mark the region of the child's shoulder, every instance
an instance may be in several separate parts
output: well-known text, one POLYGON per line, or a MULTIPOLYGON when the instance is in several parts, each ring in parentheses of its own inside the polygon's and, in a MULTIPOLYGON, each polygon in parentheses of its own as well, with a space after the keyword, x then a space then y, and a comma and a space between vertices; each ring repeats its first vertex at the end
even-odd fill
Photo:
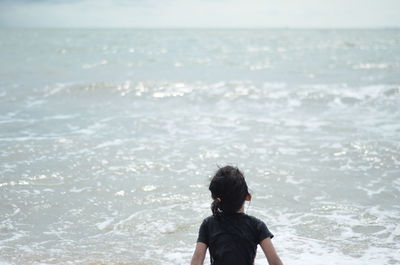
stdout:
MULTIPOLYGON (((226 218, 228 219, 232 219, 230 218, 237 219, 241 219, 251 223, 258 224, 263 224, 264 222, 260 219, 254 216, 243 213, 236 213, 238 214, 231 215, 226 218)), ((220 221, 220 218, 217 217, 213 215, 211 215, 203 219, 203 223, 211 223, 220 221)))
POLYGON ((203 219, 203 223, 207 223, 212 222, 217 220, 217 218, 213 215, 211 215, 203 219))
POLYGON ((246 219, 246 220, 254 225, 261 225, 266 224, 262 220, 254 216, 246 214, 243 214, 243 218, 246 219))
POLYGON ((246 218, 250 219, 251 221, 258 222, 264 222, 262 220, 254 216, 246 214, 243 215, 247 217, 246 218))

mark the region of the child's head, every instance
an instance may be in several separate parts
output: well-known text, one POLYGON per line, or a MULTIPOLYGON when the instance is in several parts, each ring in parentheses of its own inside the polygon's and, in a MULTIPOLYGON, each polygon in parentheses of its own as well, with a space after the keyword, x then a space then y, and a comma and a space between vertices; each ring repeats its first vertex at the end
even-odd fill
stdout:
POLYGON ((242 207, 245 200, 249 200, 250 196, 246 182, 242 173, 238 168, 230 166, 226 166, 219 169, 215 174, 212 179, 209 187, 213 201, 211 208, 213 215, 217 216, 222 213, 226 214, 230 214, 238 212, 242 207))

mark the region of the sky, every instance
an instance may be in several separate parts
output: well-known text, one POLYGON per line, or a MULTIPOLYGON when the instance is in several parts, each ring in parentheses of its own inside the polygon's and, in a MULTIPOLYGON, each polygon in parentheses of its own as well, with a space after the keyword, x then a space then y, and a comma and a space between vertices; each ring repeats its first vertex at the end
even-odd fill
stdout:
POLYGON ((400 0, 0 0, 0 27, 34 27, 99 28, 190 28, 194 27, 207 28, 279 28, 283 27, 296 28, 367 28, 400 27, 400 0))

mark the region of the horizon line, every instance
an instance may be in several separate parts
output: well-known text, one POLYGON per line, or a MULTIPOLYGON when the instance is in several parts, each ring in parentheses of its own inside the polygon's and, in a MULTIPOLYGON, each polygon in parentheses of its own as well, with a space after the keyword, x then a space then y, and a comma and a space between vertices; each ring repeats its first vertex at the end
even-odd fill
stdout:
POLYGON ((366 26, 359 27, 355 26, 351 27, 324 27, 312 26, 308 27, 276 26, 263 26, 247 27, 249 26, 241 27, 202 27, 198 26, 182 27, 161 27, 131 26, 125 26, 117 27, 113 26, 109 27, 99 27, 95 26, 91 27, 63 26, 59 26, 55 27, 51 26, 4 26, 0 25, 0 29, 74 29, 93 30, 100 29, 98 30, 111 29, 122 29, 145 30, 271 30, 275 29, 279 30, 283 29, 292 30, 373 30, 396 29, 400 29, 400 26, 374 26, 364 27, 366 26))

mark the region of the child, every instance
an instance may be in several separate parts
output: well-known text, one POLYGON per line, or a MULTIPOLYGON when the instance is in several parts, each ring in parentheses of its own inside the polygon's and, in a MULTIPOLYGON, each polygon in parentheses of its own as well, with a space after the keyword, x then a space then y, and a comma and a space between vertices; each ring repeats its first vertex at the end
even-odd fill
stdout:
POLYGON ((230 166, 225 166, 217 171, 215 175, 212 179, 209 188, 213 201, 211 205, 213 215, 205 219, 200 226, 196 247, 192 258, 191 265, 202 265, 208 248, 212 265, 253 265, 259 243, 270 265, 283 265, 277 254, 271 241, 273 235, 262 221, 244 213, 244 202, 252 199, 242 172, 237 168, 230 166))

